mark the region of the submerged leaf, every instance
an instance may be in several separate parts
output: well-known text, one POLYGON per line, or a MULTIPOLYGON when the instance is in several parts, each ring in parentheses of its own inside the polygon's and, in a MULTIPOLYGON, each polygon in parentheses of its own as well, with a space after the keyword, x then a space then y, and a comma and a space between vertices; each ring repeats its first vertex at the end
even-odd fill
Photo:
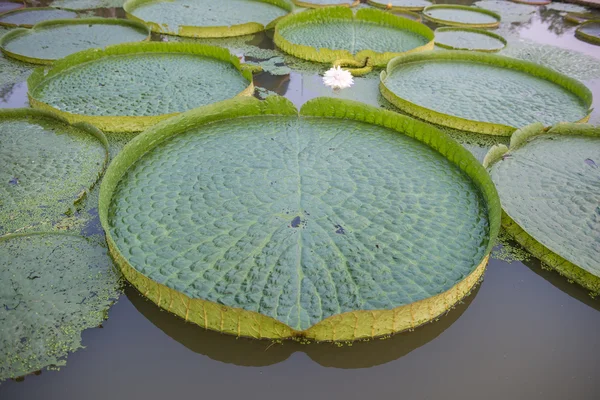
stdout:
POLYGON ((19 377, 49 366, 63 366, 68 353, 81 348, 81 332, 85 329, 99 326, 106 317, 106 311, 118 294, 119 280, 106 249, 81 237, 63 234, 10 235, 0 239, 0 380, 19 377))

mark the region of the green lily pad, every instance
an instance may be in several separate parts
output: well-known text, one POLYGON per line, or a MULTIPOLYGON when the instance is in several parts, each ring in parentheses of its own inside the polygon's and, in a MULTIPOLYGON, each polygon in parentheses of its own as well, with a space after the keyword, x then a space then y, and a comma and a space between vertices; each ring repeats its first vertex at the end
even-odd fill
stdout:
POLYGON ((284 338, 303 337, 318 340, 350 340, 385 335, 408 329, 435 318, 468 293, 481 275, 499 227, 500 209, 493 185, 480 163, 465 149, 428 124, 360 103, 321 97, 305 104, 299 114, 288 100, 272 95, 263 101, 243 97, 191 111, 152 127, 127 145, 111 164, 100 189, 100 218, 112 253, 127 279, 143 294, 162 307, 204 327, 232 334, 260 338, 284 338))
POLYGON ((239 95, 250 95, 253 91, 251 72, 242 68, 238 58, 221 48, 189 43, 168 43, 146 42, 110 46, 102 50, 95 49, 77 53, 55 62, 53 67, 46 73, 43 69, 37 69, 28 80, 30 102, 34 107, 50 111, 72 122, 88 122, 105 131, 111 132, 140 131, 162 120, 184 111, 239 95))
POLYGON ((538 6, 547 5, 551 3, 553 1, 549 0, 508 0, 515 3, 525 4, 527 5, 538 6))
POLYGON ((420 11, 429 6, 432 5, 432 2, 425 0, 397 0, 381 1, 368 0, 367 3, 375 7, 386 9, 397 10, 420 11))
POLYGON ((501 18, 497 13, 484 9, 476 7, 471 7, 456 5, 434 5, 426 7, 422 12, 425 18, 433 22, 444 25, 479 28, 494 28, 499 26, 501 18))
POLYGON ((346 59, 364 61, 368 58, 370 66, 384 66, 390 59, 399 54, 433 48, 433 32, 425 25, 376 9, 360 9, 354 14, 353 10, 343 7, 332 7, 306 11, 288 16, 280 21, 275 28, 274 40, 277 46, 288 53, 299 58, 320 62, 332 62, 346 59))
POLYGON ((81 348, 81 332, 86 329, 96 327, 106 318, 106 311, 117 296, 119 289, 119 280, 106 249, 81 237, 65 234, 47 233, 26 235, 11 235, 0 238, 0 381, 25 375, 46 367, 57 367, 65 365, 67 354, 81 348))
POLYGON ((507 42, 502 36, 480 29, 476 29, 453 27, 447 27, 443 28, 438 28, 435 32, 435 44, 441 47, 454 50, 470 50, 486 52, 496 52, 501 50, 506 46, 507 42))
POLYGON ((85 9, 108 8, 115 8, 122 7, 126 0, 54 0, 51 5, 54 7, 59 7, 64 8, 81 10, 85 9))
POLYGON ((0 13, 5 13, 14 10, 22 8, 25 6, 23 2, 19 0, 9 0, 4 2, 0 3, 0 13))
POLYGON ((504 211, 503 222, 509 232, 527 249, 549 266, 596 293, 600 291, 600 128, 582 124, 560 124, 545 132, 543 126, 537 124, 524 128, 513 135, 510 148, 494 148, 487 157, 491 176, 498 189, 504 211))
POLYGON ((56 9, 54 8, 26 8, 24 9, 20 9, 0 15, 0 26, 17 27, 22 27, 29 28, 38 23, 50 20, 63 19, 71 19, 78 18, 78 14, 73 11, 56 9))
POLYGON ((497 55, 465 51, 419 53, 398 57, 389 63, 386 71, 382 71, 380 89, 385 98, 403 111, 433 123, 472 132, 501 135, 509 135, 518 128, 534 122, 541 122, 547 126, 563 121, 576 122, 588 120, 592 101, 592 94, 583 84, 546 67, 524 61, 497 55))
POLYGON ((262 31, 273 25, 275 21, 292 11, 292 6, 287 0, 230 0, 223 2, 207 0, 128 0, 123 6, 129 18, 148 24, 154 32, 181 36, 202 37, 224 37, 245 35, 262 31))
POLYGON ((595 45, 600 45, 600 20, 591 20, 584 23, 579 26, 576 30, 575 36, 580 39, 595 45))
POLYGON ((72 20, 58 20, 48 21, 36 24, 32 29, 16 29, 0 38, 0 49, 7 55, 18 60, 38 64, 51 64, 56 60, 62 58, 79 51, 122 43, 148 40, 150 36, 150 29, 137 22, 117 19, 95 18, 72 20))
POLYGON ((106 139, 101 132, 90 126, 70 126, 63 121, 56 119, 47 113, 29 109, 2 109, 0 113, 0 156, 3 167, 0 171, 0 234, 11 232, 29 225, 38 223, 45 219, 55 220, 81 199, 100 177, 108 160, 106 139))
POLYGON ((306 1, 300 0, 293 0, 294 4, 299 7, 310 8, 318 8, 338 6, 354 7, 360 4, 360 0, 304 0, 306 1))
POLYGON ((598 15, 592 13, 586 12, 578 13, 580 12, 568 12, 564 17, 565 20, 572 23, 576 24, 580 24, 590 20, 597 19, 598 15))
POLYGON ((528 22, 537 11, 539 7, 523 4, 515 3, 504 0, 481 0, 474 3, 475 6, 492 11, 500 15, 503 23, 528 22))

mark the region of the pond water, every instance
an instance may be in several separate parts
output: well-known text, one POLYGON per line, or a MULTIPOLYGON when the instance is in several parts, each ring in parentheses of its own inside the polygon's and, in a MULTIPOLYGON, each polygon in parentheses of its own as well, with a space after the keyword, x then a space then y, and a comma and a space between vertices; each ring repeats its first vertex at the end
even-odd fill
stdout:
MULTIPOLYGON (((49 370, 0 384, 0 400, 143 399, 149 400, 169 398, 322 399, 404 398, 409 399, 563 399, 592 400, 600 398, 600 334, 600 300, 591 298, 586 291, 553 272, 543 270, 537 260, 507 262, 498 248, 480 286, 463 302, 438 321, 388 339, 346 345, 283 343, 239 339, 204 330, 163 311, 129 287, 110 310, 108 320, 99 328, 83 332, 84 348, 70 355, 66 366, 57 371, 49 370)), ((293 63, 291 73, 284 75, 259 74, 255 80, 256 85, 286 96, 298 106, 317 96, 330 95, 358 100, 383 107, 392 107, 378 94, 376 77, 357 78, 353 89, 335 94, 322 86, 319 75, 326 67, 304 67, 306 63, 293 63)), ((515 38, 579 51, 600 60, 600 48, 577 40, 573 35, 574 25, 564 24, 557 10, 538 9, 528 23, 516 23, 501 29, 515 38)), ((26 83, 19 82, 1 90, 0 107, 27 107, 26 83)), ((458 138, 480 158, 495 139, 456 134, 458 138)), ((249 37, 235 52, 245 54, 249 49, 273 49, 270 33, 249 37)), ((89 220, 81 231, 88 235, 101 234, 94 206, 90 204, 84 213, 89 220)), ((600 109, 600 79, 583 80, 594 93, 596 110, 600 109)), ((102 9, 95 14, 123 16, 122 10, 102 9)), ((110 143, 113 151, 118 150, 126 140, 122 135, 110 143)), ((595 111, 591 120, 599 121, 599 112, 595 111)), ((472 1, 453 1, 467 6, 472 1)))

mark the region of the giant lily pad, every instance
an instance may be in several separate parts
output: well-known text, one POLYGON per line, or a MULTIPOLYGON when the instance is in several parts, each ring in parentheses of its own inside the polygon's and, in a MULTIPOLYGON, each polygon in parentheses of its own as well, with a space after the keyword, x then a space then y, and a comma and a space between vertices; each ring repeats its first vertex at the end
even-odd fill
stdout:
POLYGON ((14 231, 48 218, 54 220, 66 211, 84 196, 87 190, 98 180, 108 160, 107 140, 101 132, 90 126, 71 127, 63 121, 56 119, 47 113, 30 109, 6 109, 0 111, 0 196, 0 234, 14 231))
POLYGON ((581 24, 576 30, 575 34, 577 38, 596 45, 600 45, 600 20, 591 20, 581 24))
POLYGON ((501 16, 502 23, 512 23, 519 22, 521 23, 528 22, 537 11, 539 7, 523 4, 515 3, 504 0, 479 0, 474 3, 474 6, 480 7, 495 12, 501 16))
POLYGON ((81 348, 81 333, 84 329, 96 327, 105 319, 106 311, 118 293, 118 278, 106 249, 81 237, 65 234, 49 234, 11 235, 0 238, 0 380, 19 377, 49 366, 63 366, 68 353, 81 348))
POLYGON ((360 5, 360 0, 304 0, 306 1, 300 0, 293 0, 294 4, 300 7, 309 8, 318 8, 338 6, 354 7, 360 5))
POLYGON ((505 146, 493 148, 486 158, 486 164, 491 165, 490 174, 498 189, 504 212, 502 223, 510 234, 535 256, 564 275, 596 293, 600 292, 600 128, 582 124, 560 124, 545 132, 542 124, 534 124, 516 132, 511 139, 510 149, 505 146))
POLYGON ((1 3, 0 4, 0 13, 5 13, 14 10, 19 9, 24 7, 26 5, 20 0, 9 0, 1 3))
POLYGON ((515 3, 538 6, 551 4, 550 3, 553 1, 549 0, 509 0, 515 3))
POLYGON ((17 27, 22 27, 29 28, 38 23, 50 20, 61 19, 71 19, 78 18, 78 14, 73 11, 46 7, 44 8, 30 8, 20 9, 2 14, 0 17, 0 26, 17 27))
POLYGON ((467 294, 480 278, 500 224, 500 210, 495 188, 481 164, 464 148, 428 124, 360 103, 321 97, 304 104, 299 116, 290 101, 274 95, 262 102, 253 98, 241 98, 193 110, 152 127, 129 143, 110 165, 100 190, 100 216, 111 251, 127 279, 152 301, 183 318, 207 328, 231 334, 259 338, 307 338, 324 341, 351 340, 385 335, 414 327, 439 316, 467 294))
POLYGON ((196 0, 128 0, 123 6, 129 18, 146 23, 155 32, 181 36, 198 37, 224 37, 245 35, 259 32, 272 27, 277 20, 292 11, 292 6, 287 0, 230 0, 226 1, 196 0))
POLYGON ((599 16, 593 13, 585 12, 579 13, 581 12, 568 12, 564 17, 565 21, 567 21, 576 24, 580 24, 586 22, 590 20, 597 19, 598 17, 599 16))
POLYGON ((51 64, 56 60, 83 50, 122 43, 148 40, 150 36, 150 30, 142 24, 132 21, 126 21, 119 19, 92 18, 73 20, 58 20, 48 21, 37 24, 31 29, 16 29, 0 38, 0 48, 2 52, 11 57, 22 61, 39 64, 51 64))
POLYGON ((389 63, 386 71, 382 71, 380 89, 384 97, 405 112, 436 124, 467 131, 498 135, 509 135, 518 128, 534 122, 541 122, 547 126, 562 121, 575 122, 588 120, 592 101, 592 94, 583 84, 546 67, 524 61, 497 55, 465 51, 429 52, 397 57, 389 63))
POLYGON ((113 8, 122 7, 125 1, 126 0, 54 0, 51 5, 54 7, 58 7, 81 10, 87 9, 106 8, 113 8))
POLYGON ((427 0, 397 0, 381 1, 368 0, 367 3, 375 7, 386 9, 397 10, 420 11, 429 6, 433 4, 427 0))
POLYGON ((392 58, 400 54, 420 51, 433 48, 433 32, 425 25, 375 9, 359 9, 355 15, 352 9, 340 7, 333 7, 306 11, 285 17, 276 25, 274 39, 276 45, 286 52, 299 58, 320 62, 334 62, 340 60, 353 60, 359 63, 375 66, 383 66, 392 58))
POLYGON ((50 111, 72 122, 89 122, 106 132, 140 131, 162 120, 190 109, 239 95, 253 94, 252 75, 250 71, 242 69, 239 59, 223 48, 187 43, 166 43, 148 42, 110 46, 102 50, 90 50, 77 53, 57 61, 47 73, 41 68, 34 71, 28 80, 30 102, 34 107, 50 111))
POLYGON ((452 27, 444 27, 436 29, 435 34, 435 44, 441 47, 454 50, 470 50, 486 52, 496 52, 502 50, 507 44, 506 40, 501 36, 494 33, 479 29, 452 27))
POLYGON ((482 8, 457 5, 433 5, 427 7, 423 10, 423 14, 426 19, 439 24, 462 27, 485 28, 494 28, 499 26, 501 18, 499 14, 482 8))

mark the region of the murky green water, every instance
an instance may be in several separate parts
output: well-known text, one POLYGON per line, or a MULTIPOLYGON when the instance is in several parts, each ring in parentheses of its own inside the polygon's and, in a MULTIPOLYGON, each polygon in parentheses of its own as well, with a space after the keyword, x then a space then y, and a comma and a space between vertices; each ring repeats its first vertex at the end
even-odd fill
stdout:
MULTIPOLYGON (((416 399, 557 399, 592 400, 600 398, 600 335, 600 300, 592 300, 585 290, 569 283, 555 273, 542 270, 537 261, 509 263, 498 259, 492 259, 481 285, 466 301, 437 322, 391 338, 341 347, 329 344, 302 345, 295 343, 273 344, 269 342, 245 340, 206 331, 170 315, 144 299, 134 289, 128 288, 111 310, 102 328, 85 331, 82 339, 86 348, 69 356, 67 366, 58 371, 49 371, 0 384, 0 400, 75 400, 195 398, 294 399, 348 399, 383 398, 416 399)), ((323 86, 317 73, 326 69, 298 61, 292 63, 285 57, 293 72, 288 75, 273 76, 264 72, 256 77, 256 85, 286 96, 298 106, 314 97, 326 95, 355 99, 383 107, 390 107, 378 93, 376 74, 358 78, 354 87, 336 94, 323 86)), ((521 40, 575 50, 600 59, 600 48, 573 38, 574 25, 564 25, 558 12, 540 8, 529 22, 502 27, 500 34, 513 35, 516 44, 521 40)), ((21 82, 0 91, 0 107, 27 106, 26 84, 21 82)), ((269 34, 260 34, 231 46, 239 55, 253 48, 274 49, 269 34)), ((481 158, 494 139, 455 133, 455 137, 481 158)), ((82 213, 85 222, 82 232, 89 235, 101 233, 92 203, 82 213)), ((600 78, 584 80, 594 93, 596 110, 600 108, 600 78)), ((122 16, 122 11, 103 9, 95 14, 122 16)), ((126 140, 112 138, 111 148, 116 152, 126 140)), ((591 120, 600 121, 600 112, 595 110, 591 120)), ((464 5, 472 1, 453 1, 464 5)))

